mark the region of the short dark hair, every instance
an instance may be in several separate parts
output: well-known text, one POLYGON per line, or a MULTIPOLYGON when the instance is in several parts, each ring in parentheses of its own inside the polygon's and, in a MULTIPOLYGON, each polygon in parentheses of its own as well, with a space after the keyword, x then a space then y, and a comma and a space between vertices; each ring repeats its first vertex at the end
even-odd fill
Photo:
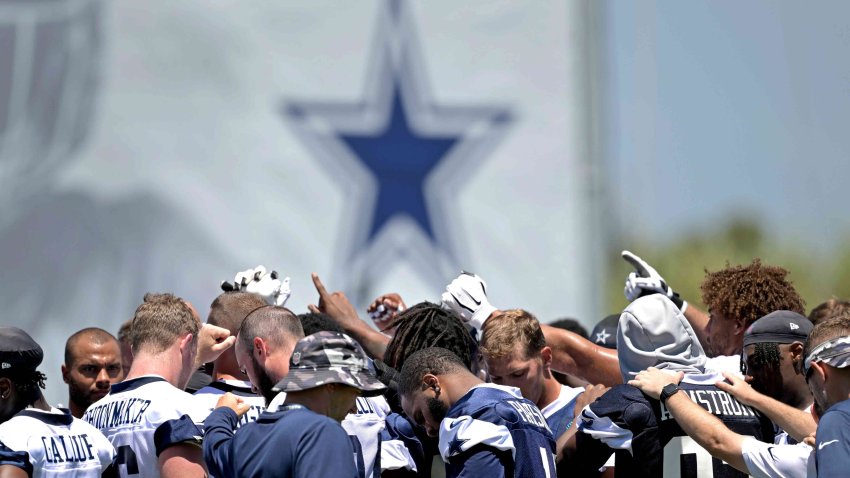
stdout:
POLYGON ((120 352, 120 346, 117 339, 110 333, 103 329, 95 327, 88 327, 90 328, 85 328, 71 335, 67 340, 65 346, 65 365, 71 367, 73 360, 73 350, 79 340, 85 337, 91 342, 98 345, 102 345, 112 341, 118 346, 120 352))
POLYGON ((314 334, 318 332, 325 331, 344 333, 344 330, 328 315, 324 313, 319 313, 309 312, 300 314, 297 316, 301 323, 303 330, 305 336, 314 334))
POLYGON ((400 372, 399 387, 398 391, 399 395, 407 395, 418 389, 421 385, 423 376, 427 374, 440 375, 452 374, 462 371, 468 371, 468 367, 463 363, 462 359, 452 352, 446 349, 438 347, 430 347, 418 351, 410 355, 405 362, 400 372))
POLYGON ((582 337, 588 340, 589 334, 586 328, 575 319, 571 318, 562 318, 547 324, 553 327, 559 328, 573 332, 582 337))
POLYGON ((300 322, 293 312, 284 307, 268 305, 258 308, 248 314, 243 321, 239 330, 238 339, 246 350, 253 350, 253 338, 258 337, 277 345, 283 344, 288 338, 294 343, 305 336, 300 322))
POLYGON ((396 320, 396 331, 393 338, 387 346, 384 356, 384 363, 397 370, 401 368, 408 357, 415 352, 430 347, 441 347, 451 351, 462 360, 466 367, 471 369, 477 353, 477 344, 464 324, 453 312, 446 310, 435 304, 428 302, 422 302, 411 307, 400 314, 396 320))
POLYGON ((207 321, 209 324, 228 329, 232 335, 237 334, 245 317, 254 310, 267 304, 265 300, 260 295, 241 291, 232 291, 230 292, 225 292, 216 297, 211 304, 207 321))
POLYGON ((818 305, 811 310, 809 314, 808 319, 814 324, 829 318, 843 315, 850 314, 850 301, 833 297, 828 300, 818 305))

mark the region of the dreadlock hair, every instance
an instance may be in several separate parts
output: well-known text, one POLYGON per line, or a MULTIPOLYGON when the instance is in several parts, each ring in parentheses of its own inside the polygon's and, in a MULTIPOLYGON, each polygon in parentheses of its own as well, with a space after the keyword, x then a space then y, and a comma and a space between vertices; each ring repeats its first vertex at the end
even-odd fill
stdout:
POLYGON ((38 370, 19 370, 17 371, 8 371, 0 373, 0 377, 4 377, 9 379, 14 384, 16 392, 20 394, 25 403, 30 404, 34 402, 39 396, 39 390, 45 388, 46 375, 38 370))
MULTIPOLYGON (((751 357, 751 359, 754 365, 763 366, 778 365, 782 358, 779 348, 779 344, 774 342, 760 342, 754 344, 754 351, 751 357)), ((741 369, 742 373, 746 371, 746 365, 744 359, 744 354, 741 354, 741 369)))
POLYGON ((742 319, 745 327, 749 327, 753 322, 770 313, 779 310, 788 310, 804 315, 804 301, 786 278, 788 271, 782 267, 763 265, 757 257, 748 265, 729 266, 728 262, 726 268, 715 272, 706 272, 706 277, 701 286, 703 301, 711 313, 720 313, 728 319, 742 319))
POLYGON ((472 336, 463 323, 453 312, 446 310, 435 304, 426 301, 415 305, 402 312, 396 319, 396 332, 386 349, 384 356, 384 362, 399 371, 407 358, 415 352, 431 347, 439 347, 449 350, 459 357, 468 369, 472 369, 477 352, 477 346, 472 336))

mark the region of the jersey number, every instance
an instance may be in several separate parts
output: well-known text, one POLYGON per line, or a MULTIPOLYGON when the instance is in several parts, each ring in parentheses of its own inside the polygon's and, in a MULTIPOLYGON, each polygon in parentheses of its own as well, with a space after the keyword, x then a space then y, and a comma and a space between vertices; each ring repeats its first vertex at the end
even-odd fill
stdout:
POLYGON ((714 469, 718 468, 718 478, 744 477, 748 476, 720 460, 711 456, 708 452, 689 436, 673 437, 664 448, 663 477, 668 478, 715 478, 714 469))
POLYGON ((116 465, 120 466, 122 464, 126 466, 126 473, 129 475, 139 474, 139 470, 137 462, 137 458, 135 453, 129 445, 123 445, 116 448, 116 465))

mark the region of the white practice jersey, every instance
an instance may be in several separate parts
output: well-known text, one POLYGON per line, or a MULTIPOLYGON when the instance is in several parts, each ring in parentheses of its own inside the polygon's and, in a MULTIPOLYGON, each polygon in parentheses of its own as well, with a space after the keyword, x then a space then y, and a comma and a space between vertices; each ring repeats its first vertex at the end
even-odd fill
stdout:
POLYGON ((817 476, 814 449, 804 443, 775 445, 767 443, 748 437, 742 443, 742 456, 750 475, 756 478, 813 478, 817 476))
POLYGON ((251 383, 247 381, 227 380, 218 380, 192 394, 194 395, 198 407, 203 408, 210 412, 215 408, 220 397, 224 394, 229 392, 243 399, 246 403, 250 405, 250 409, 241 417, 238 423, 239 427, 256 420, 266 407, 264 398, 253 393, 251 383))
POLYGON ((116 464, 121 477, 159 478, 158 454, 172 445, 183 443, 200 444, 202 437, 201 425, 208 412, 206 408, 200 407, 193 396, 175 387, 159 376, 142 376, 113 385, 109 394, 89 407, 83 418, 102 432, 113 444, 117 453, 116 464))
POLYGON ((115 458, 115 449, 102 433, 84 421, 74 418, 68 410, 52 408, 50 412, 29 408, 20 412, 10 419, 0 425, 0 462, 21 468, 34 478, 49 477, 64 478, 81 477, 101 477, 107 470, 114 471, 111 467, 115 458))
POLYGON ((386 425, 386 418, 390 411, 390 407, 383 396, 365 398, 357 396, 356 403, 356 413, 349 413, 341 423, 351 440, 354 453, 354 458, 361 478, 380 478, 381 470, 380 456, 381 448, 381 435, 386 425))

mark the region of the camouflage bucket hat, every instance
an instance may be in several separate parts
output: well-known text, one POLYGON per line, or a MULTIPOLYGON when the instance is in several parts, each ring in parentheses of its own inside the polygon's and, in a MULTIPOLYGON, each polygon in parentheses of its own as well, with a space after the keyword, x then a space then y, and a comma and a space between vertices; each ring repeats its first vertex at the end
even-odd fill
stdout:
POLYGON ((368 358, 359 344, 347 335, 335 332, 322 331, 305 337, 296 343, 290 362, 289 374, 276 384, 274 391, 291 392, 305 390, 331 383, 338 383, 359 389, 363 396, 373 396, 382 394, 387 388, 376 378, 374 371, 369 367, 368 358))

